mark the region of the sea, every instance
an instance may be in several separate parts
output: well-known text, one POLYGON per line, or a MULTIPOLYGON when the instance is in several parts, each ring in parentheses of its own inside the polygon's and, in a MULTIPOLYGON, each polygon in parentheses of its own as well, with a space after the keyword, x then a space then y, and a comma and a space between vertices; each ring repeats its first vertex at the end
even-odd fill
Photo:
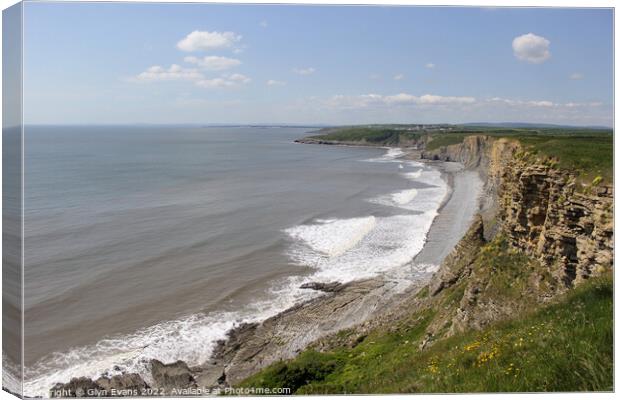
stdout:
POLYGON ((298 144, 293 141, 309 134, 310 128, 147 126, 26 126, 24 133, 24 296, 25 396, 46 396, 53 385, 80 376, 96 378, 105 373, 144 372, 153 357, 165 362, 184 360, 191 366, 207 362, 216 342, 237 324, 262 320, 322 293, 299 287, 305 282, 344 282, 381 275, 408 283, 437 267, 411 262, 422 248, 431 225, 449 190, 439 170, 430 165, 405 160, 401 149, 298 144))

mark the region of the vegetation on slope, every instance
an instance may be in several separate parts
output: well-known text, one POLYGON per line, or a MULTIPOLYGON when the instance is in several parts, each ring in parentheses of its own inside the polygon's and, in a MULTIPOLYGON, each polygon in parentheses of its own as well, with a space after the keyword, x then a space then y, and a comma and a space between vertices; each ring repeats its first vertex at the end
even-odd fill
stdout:
POLYGON ((613 178, 613 136, 610 134, 598 136, 527 136, 519 138, 520 142, 530 151, 538 157, 542 156, 552 160, 556 160, 559 168, 573 170, 585 179, 594 180, 598 175, 607 182, 612 182, 613 178))
POLYGON ((439 341, 427 350, 417 350, 422 334, 430 319, 429 315, 419 315, 418 323, 389 334, 370 335, 354 349, 342 348, 326 354, 308 350, 292 361, 277 363, 241 384, 250 387, 290 387, 296 394, 349 393, 384 393, 507 392, 550 391, 612 391, 613 373, 612 280, 608 277, 595 279, 577 288, 561 301, 524 318, 498 324, 480 332, 471 332, 439 341))
MULTIPOLYGON (((379 327, 353 341, 352 345, 339 345, 326 352, 307 350, 291 361, 278 362, 243 382, 240 387, 288 387, 296 394, 352 393, 428 393, 465 392, 582 391, 607 391, 613 389, 613 302, 611 273, 593 279, 568 292, 552 304, 539 308, 532 297, 534 277, 540 277, 536 263, 510 248, 501 237, 482 247, 475 260, 471 276, 441 292, 439 296, 389 326, 379 327), (523 307, 517 307, 512 318, 491 324, 481 331, 471 329, 453 336, 445 336, 421 348, 427 338, 426 333, 431 324, 446 324, 454 314, 449 311, 463 305, 467 282, 483 283, 481 296, 506 304, 523 297, 523 307)), ((350 335, 350 331, 341 331, 338 336, 350 335)), ((427 297, 427 291, 417 297, 427 297)))

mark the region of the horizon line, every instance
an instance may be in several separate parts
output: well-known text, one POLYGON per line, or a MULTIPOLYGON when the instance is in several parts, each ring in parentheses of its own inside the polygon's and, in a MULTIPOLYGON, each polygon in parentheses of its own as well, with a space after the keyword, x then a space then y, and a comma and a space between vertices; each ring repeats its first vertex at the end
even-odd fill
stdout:
POLYGON ((226 122, 228 123, 206 122, 187 123, 181 122, 160 123, 138 122, 119 122, 101 123, 103 122, 89 123, 28 123, 17 125, 6 126, 2 129, 11 129, 30 126, 195 126, 218 127, 250 127, 254 126, 271 127, 343 127, 366 126, 395 125, 441 125, 458 126, 467 125, 474 126, 479 125, 498 126, 512 124, 516 125, 521 124, 533 127, 540 126, 546 126, 562 128, 576 128, 607 129, 614 130, 614 126, 600 125, 578 125, 557 123, 539 122, 505 121, 499 122, 475 121, 477 122, 461 122, 457 123, 437 122, 426 123, 414 122, 387 122, 330 124, 326 123, 294 123, 272 122, 240 123, 226 122))

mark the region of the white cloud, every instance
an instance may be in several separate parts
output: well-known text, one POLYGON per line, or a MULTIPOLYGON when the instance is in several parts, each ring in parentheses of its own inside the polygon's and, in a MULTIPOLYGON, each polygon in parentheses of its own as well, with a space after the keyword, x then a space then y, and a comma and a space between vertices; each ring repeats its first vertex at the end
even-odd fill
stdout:
POLYGON ((461 97, 451 96, 441 96, 433 95, 425 94, 427 95, 420 96, 417 103, 424 104, 470 104, 476 101, 474 97, 465 96, 461 97))
POLYGON ((430 62, 426 64, 425 67, 429 69, 431 69, 435 68, 436 65, 434 63, 430 63, 430 62))
POLYGON ((328 107, 343 109, 368 109, 386 107, 422 107, 427 108, 449 106, 455 110, 464 109, 461 107, 470 106, 486 108, 492 105, 498 105, 507 106, 511 109, 534 110, 562 110, 603 106, 601 102, 575 102, 559 103, 546 100, 526 100, 497 97, 480 100, 470 96, 445 96, 432 94, 416 95, 405 93, 400 93, 392 95, 371 94, 355 95, 335 95, 323 100, 317 99, 317 101, 328 107))
POLYGON ((230 87, 235 85, 235 83, 224 78, 213 78, 211 79, 207 79, 198 81, 196 84, 201 87, 206 88, 215 88, 230 87))
POLYGON ((547 100, 529 100, 509 99, 498 97, 494 97, 488 100, 491 102, 502 103, 511 106, 517 106, 538 107, 552 107, 557 106, 557 104, 547 100))
POLYGON ((310 75, 317 71, 316 70, 316 69, 312 67, 309 67, 305 68, 294 68, 293 71, 294 72, 297 74, 302 75, 310 75))
POLYGON ((187 68, 182 67, 176 64, 172 64, 168 69, 158 66, 154 66, 150 67, 145 71, 136 76, 135 79, 139 81, 157 81, 194 80, 202 79, 203 75, 195 69, 187 68))
POLYGON ((541 63, 550 58, 551 54, 549 50, 550 41, 544 37, 538 36, 532 33, 528 33, 517 37, 513 39, 512 46, 515 57, 520 60, 532 63, 541 63))
POLYGON ((584 78, 583 74, 576 72, 574 73, 573 73, 568 77, 572 80, 580 80, 584 78))
POLYGON ((444 96, 427 94, 420 96, 413 95, 405 93, 401 93, 393 95, 367 94, 354 96, 338 95, 333 96, 326 101, 327 105, 331 106, 351 109, 354 108, 362 108, 378 106, 393 106, 397 105, 406 106, 413 106, 417 105, 426 106, 459 105, 466 105, 476 103, 476 98, 467 96, 444 96))
POLYGON ((584 103, 574 102, 571 102, 563 104, 564 107, 571 108, 595 107, 599 107, 603 105, 603 103, 601 102, 588 102, 584 103))
POLYGON ((241 40, 242 36, 234 33, 235 32, 223 32, 193 31, 177 43, 177 47, 181 50, 189 52, 214 50, 215 49, 228 48, 232 47, 241 40))
POLYGON ((249 83, 251 79, 244 75, 240 74, 233 74, 229 75, 224 75, 220 77, 216 78, 208 79, 203 79, 196 82, 196 85, 205 88, 229 88, 238 87, 245 84, 249 83))
POLYGON ((259 23, 260 27, 264 28, 268 27, 268 22, 264 20, 259 23))
POLYGON ((217 71, 232 68, 241 64, 241 61, 237 59, 219 56, 207 56, 203 58, 199 58, 194 56, 188 56, 184 58, 184 61, 190 63, 195 64, 207 70, 217 71))
POLYGON ((266 82, 266 84, 269 86, 282 86, 286 85, 286 82, 282 81, 274 80, 271 79, 266 82))
POLYGON ((167 81, 187 81, 192 82, 197 86, 207 88, 230 88, 242 86, 250 82, 250 78, 241 74, 226 74, 213 78, 206 78, 202 73, 195 69, 188 68, 184 68, 178 65, 174 64, 167 69, 160 66, 153 66, 131 79, 135 82, 140 81, 144 82, 167 81))
POLYGON ((498 97, 488 99, 488 102, 495 103, 500 103, 514 107, 542 108, 547 109, 553 108, 560 109, 565 108, 572 109, 577 108, 598 107, 603 104, 600 102, 573 102, 559 103, 546 100, 529 100, 509 99, 498 97))
POLYGON ((527 104, 535 107, 552 107, 556 105, 553 102, 544 100, 542 101, 531 101, 527 104))
POLYGON ((405 75, 404 77, 404 74, 398 74, 394 76, 393 79, 396 80, 400 80, 404 79, 405 75))
POLYGON ((252 80, 251 79, 244 75, 236 73, 236 74, 225 76, 229 79, 233 81, 245 84, 250 82, 252 80))

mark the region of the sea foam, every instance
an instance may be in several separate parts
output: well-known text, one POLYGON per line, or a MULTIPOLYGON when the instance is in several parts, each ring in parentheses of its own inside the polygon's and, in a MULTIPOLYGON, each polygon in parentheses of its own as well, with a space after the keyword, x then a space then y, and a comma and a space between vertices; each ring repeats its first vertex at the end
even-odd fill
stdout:
POLYGON ((353 247, 369 233, 376 225, 376 218, 372 216, 367 217, 347 219, 316 220, 316 224, 297 226, 284 231, 293 238, 298 239, 304 242, 315 251, 325 254, 330 257, 335 257, 345 252, 353 247))
POLYGON ((156 359, 166 363, 182 360, 192 367, 207 362, 218 340, 225 338, 228 331, 244 322, 260 322, 298 303, 317 296, 317 292, 298 289, 304 281, 302 277, 288 277, 273 284, 269 298, 249 304, 241 310, 228 312, 199 313, 175 320, 162 322, 127 335, 119 335, 103 339, 92 345, 73 348, 65 352, 56 352, 42 359, 34 365, 25 369, 24 395, 32 397, 38 396, 49 397, 49 389, 59 382, 66 382, 75 377, 83 376, 96 379, 103 375, 111 376, 127 372, 139 373, 150 384, 149 364, 151 359, 156 359))
MULTIPOLYGON (((382 217, 369 216, 347 219, 318 220, 313 223, 290 228, 285 231, 295 242, 289 251, 289 255, 296 264, 312 267, 316 270, 311 279, 323 281, 339 281, 344 282, 393 272, 410 263, 421 250, 426 240, 426 236, 448 190, 440 172, 416 161, 406 161, 407 168, 416 170, 401 173, 404 178, 422 183, 424 187, 407 189, 379 196, 368 200, 374 203, 406 210, 407 214, 382 217)), ((384 156, 367 161, 404 163, 398 159, 404 154, 401 149, 389 149, 384 156)))
MULTIPOLYGON (((421 214, 399 215, 377 218, 375 227, 353 246, 346 251, 334 256, 328 256, 312 247, 308 242, 302 241, 295 244, 289 253, 294 262, 300 265, 313 267, 315 272, 310 279, 318 281, 336 281, 345 282, 363 278, 372 277, 409 263, 422 248, 426 238, 426 234, 436 214, 435 209, 421 214)), ((314 234, 326 237, 334 231, 323 230, 315 230, 314 234)))
MULTIPOLYGON (((48 397, 49 390, 56 382, 67 382, 73 377, 84 376, 95 379, 102 375, 113 375, 125 372, 137 372, 149 381, 148 365, 151 358, 164 362, 185 361, 191 366, 200 365, 208 360, 218 340, 225 338, 227 332, 242 323, 262 321, 296 304, 320 295, 317 291, 299 289, 300 284, 311 281, 337 281, 344 282, 384 274, 387 278, 399 281, 403 290, 415 279, 432 273, 436 266, 412 266, 411 261, 422 249, 428 232, 447 189, 438 171, 426 168, 423 164, 408 160, 404 165, 417 170, 401 173, 404 178, 426 183, 428 187, 401 191, 380 196, 384 205, 397 207, 408 213, 383 217, 368 215, 346 219, 318 219, 309 223, 288 228, 284 232, 293 241, 288 253, 293 263, 313 268, 313 272, 307 276, 292 276, 274 282, 266 299, 252 303, 237 311, 201 313, 170 321, 165 321, 129 334, 105 338, 92 345, 73 348, 68 351, 51 354, 25 370, 24 395, 48 397)), ((404 155, 401 149, 389 149, 382 157, 367 161, 404 163, 398 159, 404 155)))

